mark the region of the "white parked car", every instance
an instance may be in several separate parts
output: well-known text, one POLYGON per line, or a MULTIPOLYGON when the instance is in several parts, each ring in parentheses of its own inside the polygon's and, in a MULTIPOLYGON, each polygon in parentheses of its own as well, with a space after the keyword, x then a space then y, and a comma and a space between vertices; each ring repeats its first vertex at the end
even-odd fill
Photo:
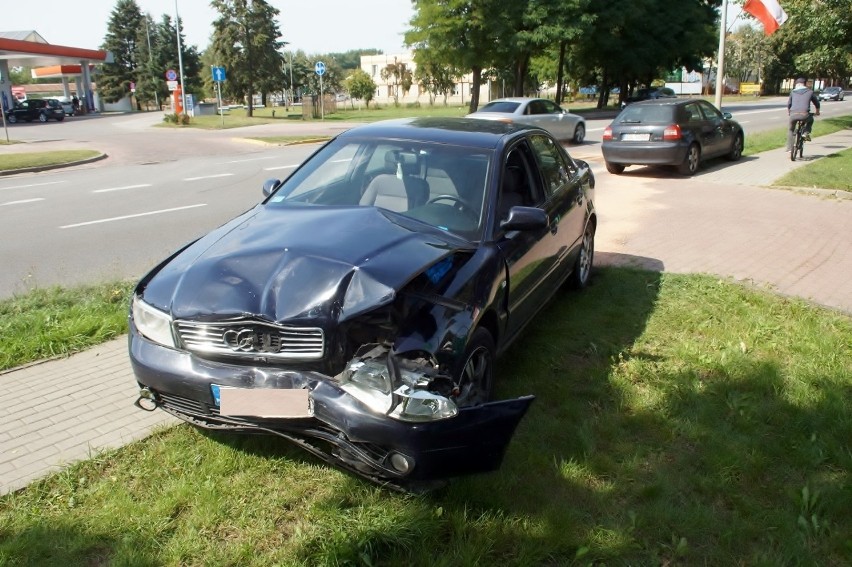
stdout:
POLYGON ((549 132, 560 141, 569 141, 578 144, 583 142, 586 132, 586 127, 584 117, 571 113, 557 105, 551 100, 536 98, 516 97, 492 100, 475 112, 467 115, 468 118, 482 119, 531 125, 539 127, 549 132))
POLYGON ((49 98, 57 101, 61 106, 66 116, 74 116, 75 112, 73 105, 70 99, 66 97, 49 97, 49 98))

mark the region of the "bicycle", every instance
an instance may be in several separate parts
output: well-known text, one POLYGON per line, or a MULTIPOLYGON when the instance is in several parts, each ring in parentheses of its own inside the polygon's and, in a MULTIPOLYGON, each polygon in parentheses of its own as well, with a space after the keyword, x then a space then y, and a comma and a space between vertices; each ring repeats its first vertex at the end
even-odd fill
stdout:
MULTIPOLYGON (((795 127, 794 142, 791 148, 790 153, 791 162, 796 160, 796 155, 798 152, 799 158, 803 158, 803 150, 805 139, 805 129, 806 119, 800 119, 795 121, 795 127)), ((812 116, 814 113, 808 113, 812 116)))

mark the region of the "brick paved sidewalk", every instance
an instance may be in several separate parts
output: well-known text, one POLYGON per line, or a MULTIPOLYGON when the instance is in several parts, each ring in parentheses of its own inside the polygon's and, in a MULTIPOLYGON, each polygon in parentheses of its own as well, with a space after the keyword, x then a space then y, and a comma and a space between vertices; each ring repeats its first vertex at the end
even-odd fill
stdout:
MULTIPOLYGON (((720 160, 711 163, 692 178, 630 170, 618 177, 602 171, 599 146, 589 143, 570 152, 593 162, 598 176, 597 205, 601 221, 597 240, 598 264, 630 264, 678 272, 707 272, 768 285, 782 293, 804 297, 852 314, 852 247, 848 238, 852 231, 852 200, 834 199, 756 187, 766 185, 793 168, 852 145, 852 130, 815 139, 806 146, 806 160, 791 162, 784 150, 775 150, 745 159, 735 165, 720 160)), ((161 411, 145 412, 132 405, 138 391, 127 357, 127 343, 124 337, 69 357, 36 364, 0 373, 0 495, 23 487, 32 481, 103 449, 113 448, 148 435, 155 427, 179 422, 161 411)))
POLYGON ((67 464, 87 458, 103 449, 114 448, 148 435, 155 426, 178 422, 164 412, 144 412, 133 405, 137 389, 127 354, 127 337, 122 337, 75 355, 31 365, 0 374, 0 409, 3 413, 0 422, 0 495, 25 486, 33 480, 60 469, 67 464))

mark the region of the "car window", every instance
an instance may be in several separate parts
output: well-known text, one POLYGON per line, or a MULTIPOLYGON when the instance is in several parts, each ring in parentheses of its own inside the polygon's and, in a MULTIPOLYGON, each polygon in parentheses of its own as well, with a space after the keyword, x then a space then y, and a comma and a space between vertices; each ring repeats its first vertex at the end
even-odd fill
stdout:
POLYGON ((477 111, 480 112, 512 113, 516 111, 520 104, 516 102, 504 101, 495 101, 487 104, 477 111))
POLYGON ((559 190, 568 180, 568 167, 564 160, 561 152, 554 141, 550 137, 541 135, 532 135, 530 138, 531 145, 543 179, 544 190, 546 194, 545 199, 559 190))
POLYGON ((689 122, 700 122, 704 120, 704 115, 702 114, 698 104, 696 103, 691 103, 686 105, 685 106, 685 111, 686 117, 689 122))
POLYGON ((659 123, 672 121, 673 106, 669 105, 646 104, 628 105, 616 118, 614 123, 659 123))
POLYGON ((669 88, 661 88, 659 92, 663 95, 672 97, 676 96, 675 91, 669 88))
POLYGON ((704 115, 707 120, 720 120, 723 118, 720 112, 713 106, 705 101, 699 101, 699 105, 704 115))
POLYGON ((544 112, 550 114, 559 114, 562 112, 562 108, 551 101, 547 100, 541 102, 544 108, 544 112))
POLYGON ((548 109, 544 102, 546 101, 536 100, 530 102, 529 107, 529 114, 535 115, 544 114, 548 114, 548 109))
POLYGON ((536 184, 531 153, 525 142, 521 142, 508 151, 502 165, 496 207, 496 219, 498 223, 506 218, 511 208, 515 206, 535 206, 543 202, 536 184))

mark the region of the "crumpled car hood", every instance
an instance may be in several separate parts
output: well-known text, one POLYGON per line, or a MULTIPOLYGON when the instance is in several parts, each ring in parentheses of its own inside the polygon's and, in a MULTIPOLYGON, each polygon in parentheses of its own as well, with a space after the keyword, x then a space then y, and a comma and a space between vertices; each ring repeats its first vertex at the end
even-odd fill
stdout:
POLYGON ((391 302, 402 287, 425 269, 465 244, 452 235, 414 230, 403 225, 394 214, 371 207, 284 207, 259 205, 187 247, 145 280, 144 301, 172 314, 175 319, 207 319, 255 315, 274 321, 328 317, 342 321, 391 302))

